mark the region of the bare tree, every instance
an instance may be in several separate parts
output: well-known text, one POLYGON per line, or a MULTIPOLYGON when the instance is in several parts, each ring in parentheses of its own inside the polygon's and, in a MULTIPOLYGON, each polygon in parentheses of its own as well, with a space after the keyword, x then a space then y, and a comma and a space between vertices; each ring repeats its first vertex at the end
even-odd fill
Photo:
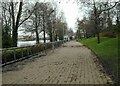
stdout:
POLYGON ((63 37, 65 35, 66 31, 68 30, 67 23, 65 22, 63 23, 63 21, 61 19, 58 18, 56 19, 56 24, 55 24, 55 32, 59 38, 59 40, 63 40, 65 38, 63 37), (63 29, 63 28, 65 28, 63 29), (64 31, 63 31, 64 30, 64 31))
POLYGON ((36 33, 36 42, 38 45, 39 41, 39 35, 42 31, 44 36, 44 37, 43 41, 44 39, 44 43, 46 43, 46 36, 45 38, 46 32, 50 37, 50 41, 52 37, 52 21, 54 20, 53 17, 55 18, 55 15, 53 15, 53 12, 55 12, 51 6, 49 6, 49 3, 36 2, 36 4, 37 4, 33 13, 31 17, 24 23, 23 27, 25 28, 25 32, 31 32, 36 33))
MULTIPOLYGON (((83 1, 81 2, 85 4, 83 5, 86 5, 88 7, 92 7, 93 12, 94 14, 94 18, 95 26, 94 27, 96 31, 97 41, 97 43, 100 43, 100 34, 99 36, 100 32, 100 17, 103 12, 108 11, 108 13, 109 14, 109 10, 113 9, 118 3, 119 2, 107 2, 109 1, 105 2, 102 2, 94 0, 91 1, 91 0, 87 2, 83 1), (106 4, 106 8, 105 6, 106 4)), ((109 23, 109 26, 111 24, 110 19, 110 15, 107 16, 109 17, 109 21, 108 19, 109 23)), ((81 1, 82 0, 80 0, 80 1, 81 1)))
POLYGON ((11 23, 11 14, 10 7, 10 3, 2 2, 0 4, 1 4, 1 8, 2 10, 1 15, 2 13, 1 17, 2 15, 1 19, 2 27, 2 37, 3 35, 2 40, 2 47, 11 47, 11 43, 12 45, 11 40, 11 29, 12 31, 11 25, 12 21, 11 23))
POLYGON ((14 0, 11 0, 10 4, 11 8, 11 12, 12 24, 12 46, 15 47, 17 46, 18 34, 18 29, 21 24, 23 24, 23 22, 25 22, 28 18, 29 20, 29 18, 32 14, 34 11, 36 4, 35 5, 31 11, 30 12, 28 16, 20 22, 22 11, 23 4, 23 0, 20 0, 18 8, 18 12, 17 13, 16 12, 17 16, 15 16, 15 9, 14 4, 16 4, 12 1, 14 0))

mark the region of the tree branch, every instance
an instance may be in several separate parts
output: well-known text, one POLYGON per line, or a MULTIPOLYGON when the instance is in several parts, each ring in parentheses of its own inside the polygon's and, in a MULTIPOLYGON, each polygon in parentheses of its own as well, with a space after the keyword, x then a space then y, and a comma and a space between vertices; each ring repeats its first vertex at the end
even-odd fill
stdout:
POLYGON ((111 7, 106 9, 101 10, 99 14, 100 14, 105 11, 107 11, 113 8, 117 5, 118 2, 114 2, 116 3, 111 7))
POLYGON ((11 0, 11 10, 12 22, 13 23, 12 27, 14 30, 15 26, 15 18, 14 11, 14 7, 13 0, 11 0))
POLYGON ((19 23, 22 11, 23 0, 21 0, 19 5, 19 9, 16 21, 16 29, 19 25, 19 23))
POLYGON ((33 9, 27 18, 26 18, 20 23, 19 23, 18 27, 28 19, 29 19, 32 14, 34 11, 37 4, 38 3, 36 3, 33 9))

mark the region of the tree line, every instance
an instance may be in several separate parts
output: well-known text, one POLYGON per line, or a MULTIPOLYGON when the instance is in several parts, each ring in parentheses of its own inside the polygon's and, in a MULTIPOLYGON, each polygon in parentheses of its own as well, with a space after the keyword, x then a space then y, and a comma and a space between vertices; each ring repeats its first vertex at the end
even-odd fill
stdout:
POLYGON ((67 25, 67 23, 60 18, 65 16, 64 15, 63 13, 61 17, 57 16, 57 5, 54 4, 55 8, 51 3, 47 2, 36 2, 32 3, 26 2, 22 0, 18 1, 20 2, 15 2, 12 0, 9 2, 0 2, 1 6, 0 6, 2 10, 2 16, 1 20, 2 26, 2 47, 4 48, 13 47, 17 47, 18 37, 18 31, 20 30, 26 32, 24 33, 28 33, 30 32, 31 34, 35 34, 36 43, 39 44, 39 35, 42 31, 43 33, 44 39, 44 43, 46 43, 46 34, 48 34, 51 42, 55 40, 56 42, 59 37, 59 40, 63 40, 64 37, 62 36, 66 33, 63 34, 63 32, 66 32, 68 28, 67 25))
POLYGON ((110 0, 103 1, 99 2, 101 1, 92 0, 87 1, 89 2, 85 2, 83 1, 81 2, 85 8, 86 7, 90 9, 86 11, 88 11, 88 15, 87 13, 88 16, 83 18, 82 20, 77 19, 77 24, 78 28, 77 33, 76 32, 78 38, 82 38, 82 36, 87 37, 85 38, 94 37, 96 36, 97 38, 97 43, 100 43, 100 34, 104 32, 109 32, 109 34, 113 34, 117 35, 120 31, 120 2, 118 1, 108 1, 110 0))

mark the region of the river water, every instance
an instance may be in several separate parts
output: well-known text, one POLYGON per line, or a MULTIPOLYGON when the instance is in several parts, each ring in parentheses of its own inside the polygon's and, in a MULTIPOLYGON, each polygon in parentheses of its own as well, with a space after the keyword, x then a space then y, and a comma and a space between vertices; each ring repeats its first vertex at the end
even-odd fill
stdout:
MULTIPOLYGON (((17 47, 21 47, 26 46, 35 45, 36 43, 35 39, 34 41, 18 41, 18 43, 17 47)), ((42 43, 44 43, 44 41, 42 40, 39 41, 42 43)), ((51 41, 47 40, 46 40, 47 43, 51 41)))

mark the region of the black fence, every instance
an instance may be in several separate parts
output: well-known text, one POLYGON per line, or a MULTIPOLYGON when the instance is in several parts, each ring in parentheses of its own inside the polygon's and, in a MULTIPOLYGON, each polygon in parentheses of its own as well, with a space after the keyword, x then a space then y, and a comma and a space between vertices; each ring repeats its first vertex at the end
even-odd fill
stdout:
POLYGON ((19 47, 5 48, 1 49, 2 53, 2 59, 1 66, 4 66, 9 64, 12 63, 25 59, 38 54, 46 54, 46 50, 51 49, 53 49, 59 47, 64 43, 67 41, 65 40, 63 41, 59 41, 46 43, 33 45, 33 46, 19 47))

